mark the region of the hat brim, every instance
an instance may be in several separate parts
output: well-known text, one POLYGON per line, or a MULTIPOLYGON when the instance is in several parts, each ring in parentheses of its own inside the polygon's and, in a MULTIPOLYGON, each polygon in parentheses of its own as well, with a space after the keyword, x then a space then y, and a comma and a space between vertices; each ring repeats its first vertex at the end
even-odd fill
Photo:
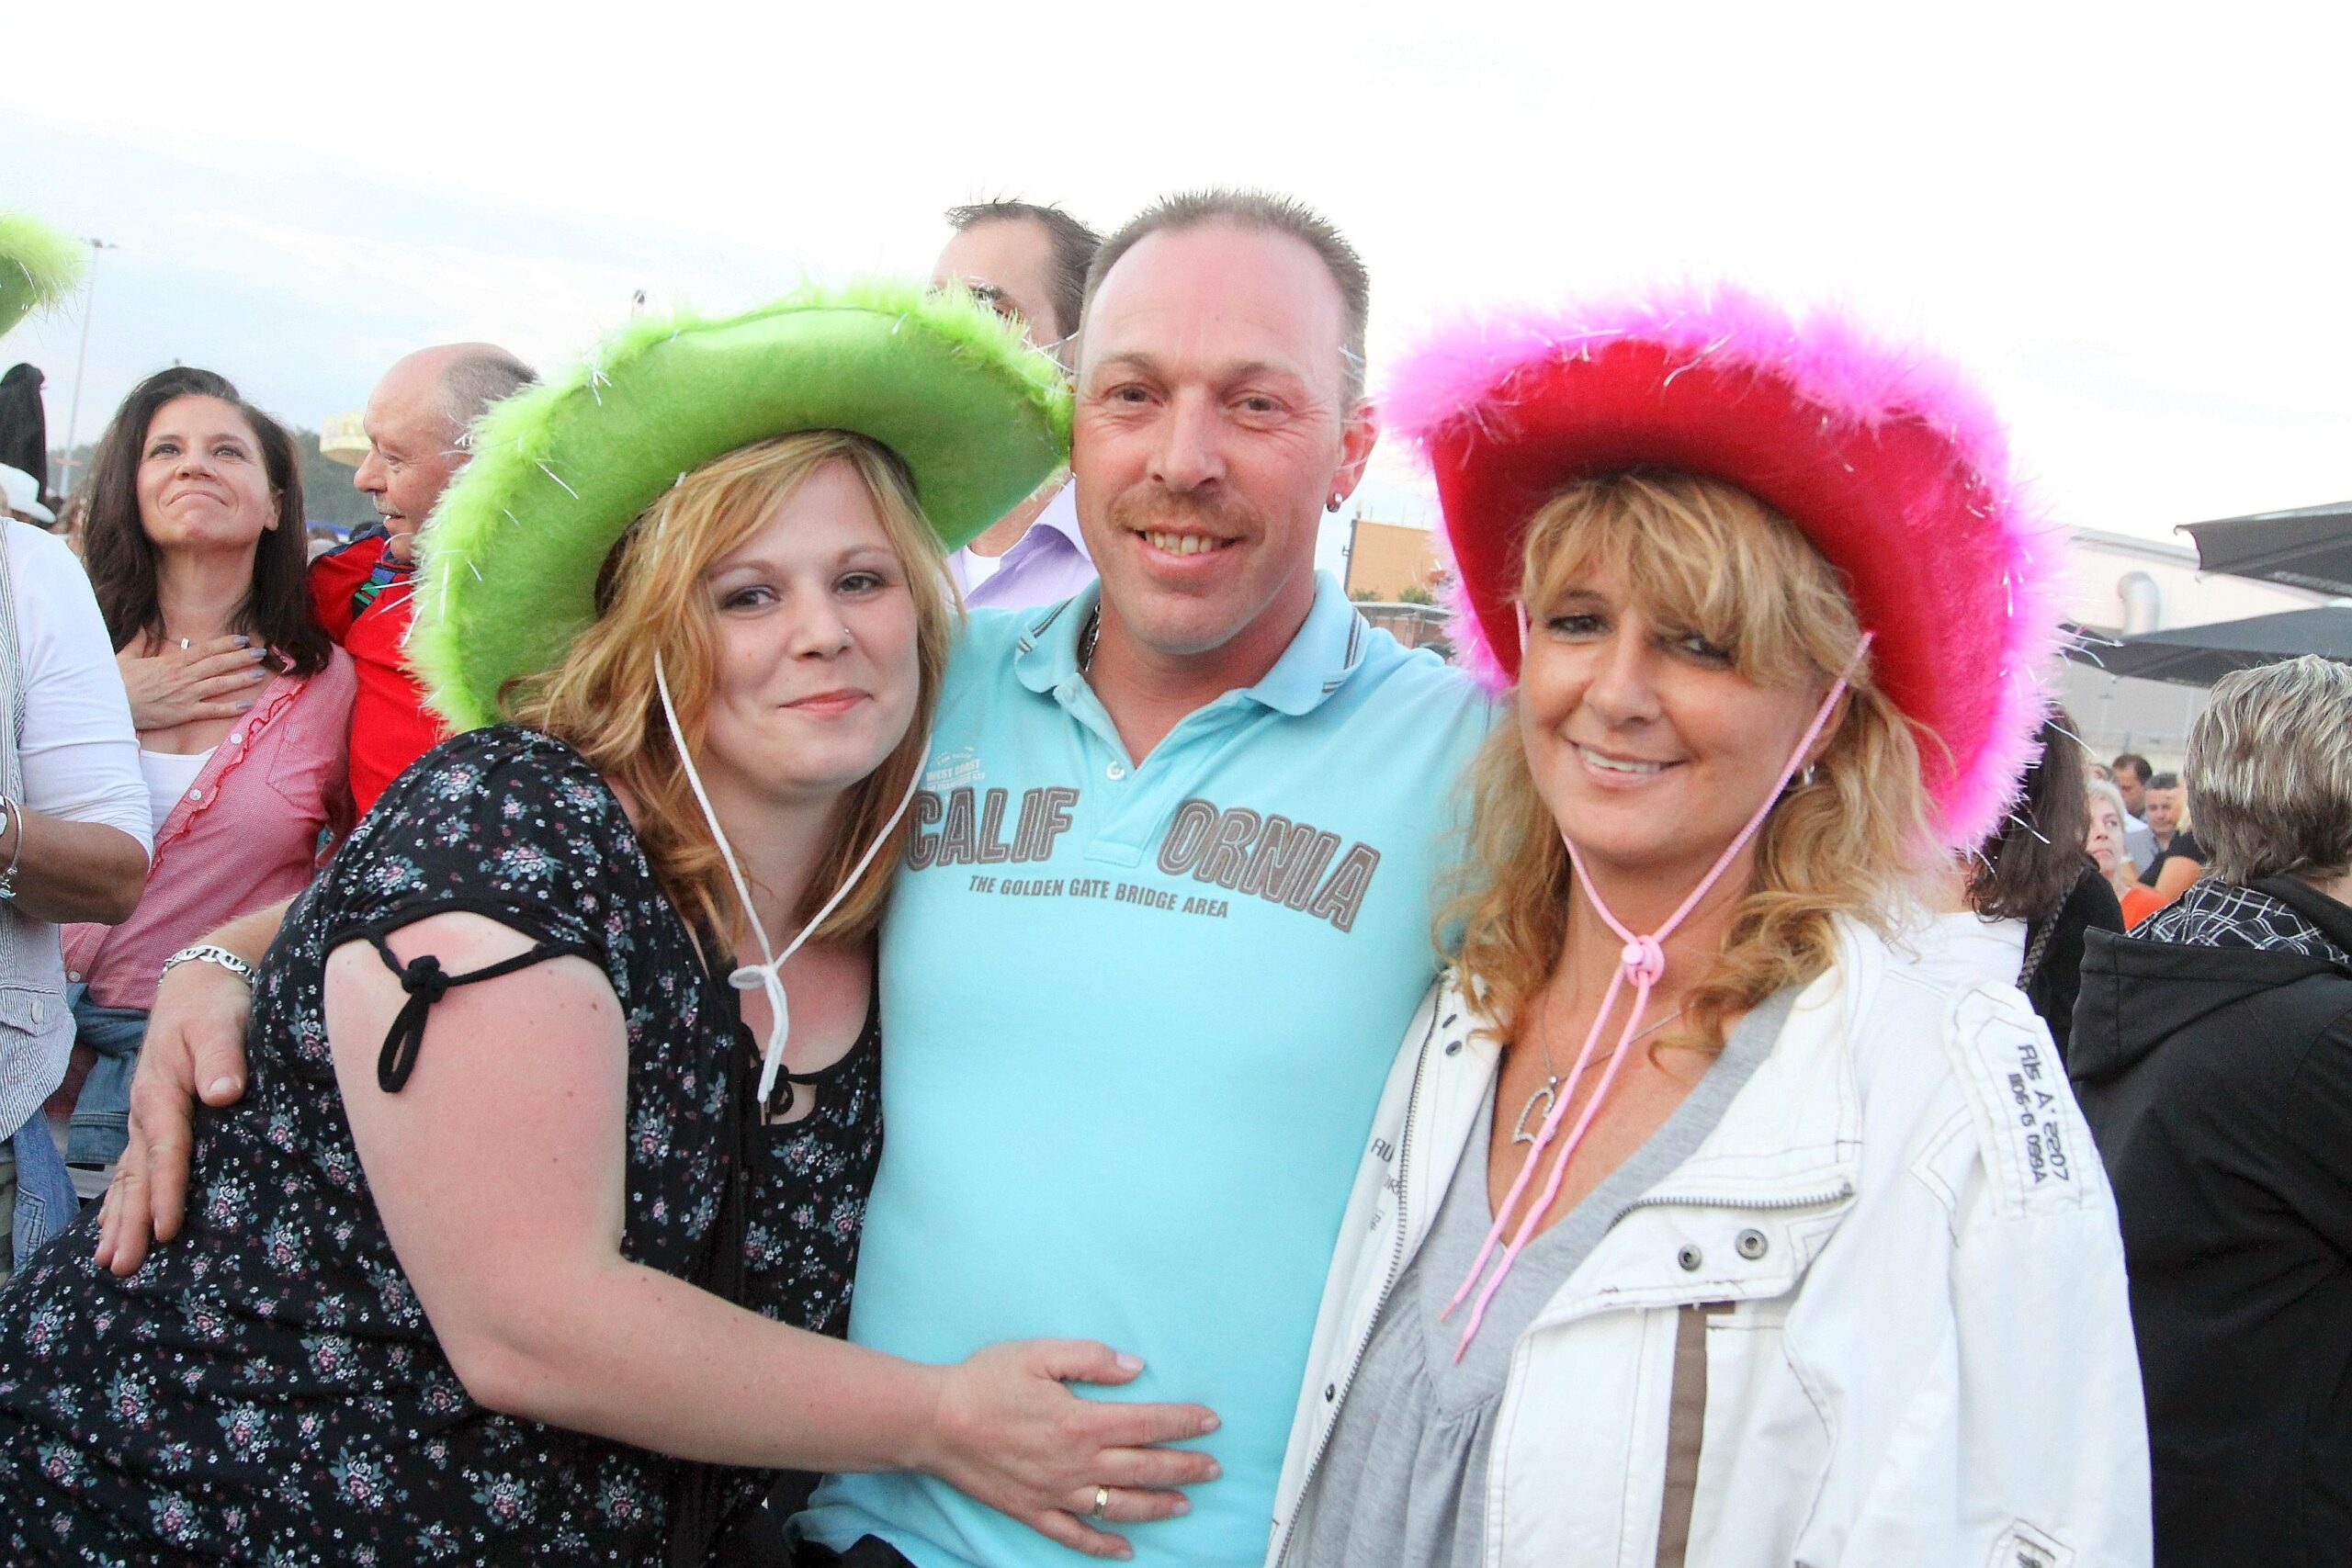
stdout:
POLYGON ((30 518, 45 525, 55 524, 55 516, 52 511, 40 502, 40 484, 30 472, 7 465, 0 465, 0 511, 13 512, 30 518))
POLYGON ((1578 480, 1645 467, 1702 474, 1744 490, 1792 521, 1845 579, 1860 624, 1873 635, 1872 680, 1927 734, 1920 761, 1943 838, 1971 846, 1998 819, 2023 768, 2043 700, 2039 681, 2058 643, 2062 541, 2013 492, 1992 413, 1939 361, 1882 347, 1834 319, 1802 329, 1753 299, 1731 299, 1576 326, 1556 318, 1434 344, 1407 367, 1396 402, 1433 468, 1449 541, 1479 638, 1507 678, 1520 664, 1516 609, 1526 526, 1547 501, 1578 480))
POLYGON ((23 214, 0 213, 0 334, 11 330, 34 310, 53 307, 78 288, 88 268, 87 251, 80 242, 23 214))
MULTIPOLYGON (((1597 352, 1590 362, 1551 367, 1528 379, 1506 433, 1464 430, 1434 445, 1431 453, 1451 539, 1484 632, 1508 671, 1517 673, 1516 597, 1525 525, 1547 501, 1577 479, 1647 467, 1705 475, 1743 490, 1793 521, 1847 581, 1860 618, 1877 637, 1872 660, 1879 682, 1906 712, 1941 716, 1942 727, 1968 730, 1966 693, 1983 691, 1981 672, 1939 668, 1932 638, 1903 634, 1947 615, 1984 619, 2002 616, 2000 568, 1983 536, 1932 525, 1973 504, 1974 486, 1952 466, 1946 443, 1915 421, 1823 434, 1820 412, 1780 385, 1743 373, 1693 367, 1668 382, 1678 365, 1663 344, 1623 344, 1597 352)), ((1946 739, 1967 747, 1980 738, 1964 732, 1946 739)))
POLYGON ((493 722, 507 682, 551 669, 595 615, 595 581, 612 549, 633 522, 688 472, 733 449, 778 435, 810 430, 849 430, 890 449, 906 466, 923 512, 945 549, 959 547, 1020 502, 1068 458, 1069 397, 1057 366, 969 296, 896 283, 812 288, 760 310, 714 321, 684 317, 633 322, 563 380, 533 388, 495 406, 474 429, 472 459, 446 491, 420 539, 421 572, 410 655, 437 711, 458 730, 493 722))

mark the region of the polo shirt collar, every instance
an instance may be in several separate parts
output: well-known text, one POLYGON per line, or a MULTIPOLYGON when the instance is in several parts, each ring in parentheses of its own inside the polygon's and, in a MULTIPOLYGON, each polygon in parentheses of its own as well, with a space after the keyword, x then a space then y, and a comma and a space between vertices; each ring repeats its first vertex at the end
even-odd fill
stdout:
MULTIPOLYGON (((1330 573, 1317 572, 1315 598, 1306 619, 1275 664, 1258 683, 1238 694, 1294 717, 1311 712, 1338 691, 1363 660, 1370 628, 1330 573)), ((1014 664, 1018 679, 1031 690, 1044 694, 1078 681, 1077 639, 1100 602, 1099 581, 1063 603, 1027 613, 1015 646, 1014 664)))
POLYGON ((1099 579, 1063 602, 1020 612, 1023 624, 1014 645, 1014 669, 1019 681, 1032 691, 1043 694, 1053 692, 1067 682, 1079 682, 1076 640, 1100 599, 1099 579))

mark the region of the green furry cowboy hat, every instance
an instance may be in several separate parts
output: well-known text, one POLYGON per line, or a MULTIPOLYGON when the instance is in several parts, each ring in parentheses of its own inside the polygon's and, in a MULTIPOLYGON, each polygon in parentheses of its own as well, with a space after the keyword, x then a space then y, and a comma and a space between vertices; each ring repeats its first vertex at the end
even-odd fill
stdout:
POLYGON ((409 655, 436 710, 458 731, 496 721, 500 689, 512 679, 552 669, 594 616, 599 570, 630 525, 685 474, 728 451, 777 435, 820 428, 852 431, 891 449, 907 467, 924 513, 945 548, 959 547, 1031 493, 1067 457, 1071 404, 1062 372, 987 308, 960 290, 934 293, 915 283, 869 282, 805 288, 774 304, 724 319, 635 319, 568 374, 495 404, 472 428, 472 458, 446 491, 420 538, 420 578, 409 655))
POLYGON ((74 292, 87 270, 87 254, 81 243, 22 214, 0 213, 0 333, 6 333, 34 310, 50 307, 74 292))

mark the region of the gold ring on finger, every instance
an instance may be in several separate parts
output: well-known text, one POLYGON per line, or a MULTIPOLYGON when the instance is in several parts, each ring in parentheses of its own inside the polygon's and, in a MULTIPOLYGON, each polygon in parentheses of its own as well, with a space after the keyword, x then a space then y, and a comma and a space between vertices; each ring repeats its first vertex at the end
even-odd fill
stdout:
POLYGON ((1106 1519, 1111 1495, 1110 1488, 1106 1485, 1099 1485, 1095 1488, 1093 1506, 1091 1512, 1092 1518, 1099 1522, 1106 1519))

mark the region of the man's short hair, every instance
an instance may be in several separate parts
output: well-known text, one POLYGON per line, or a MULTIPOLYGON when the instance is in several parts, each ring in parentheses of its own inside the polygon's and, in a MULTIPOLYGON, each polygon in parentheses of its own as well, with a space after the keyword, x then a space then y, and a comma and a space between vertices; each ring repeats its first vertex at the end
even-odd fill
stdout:
POLYGON ((469 354, 449 363, 439 378, 439 389, 447 416, 461 430, 469 427, 488 407, 537 382, 537 374, 520 360, 503 351, 491 350, 469 354))
POLYGON ((1214 187, 1163 197, 1127 222, 1098 249, 1086 280, 1085 298, 1089 304, 1112 269, 1126 252, 1153 232, 1183 231, 1220 221, 1250 231, 1287 235, 1306 244, 1324 263, 1343 304, 1342 387, 1349 413, 1363 394, 1369 296, 1369 275, 1357 251, 1327 219, 1295 199, 1258 190, 1214 187))
POLYGON ((2330 879, 2352 869, 2352 667, 2308 654, 2292 660, 2232 673, 2216 682, 2190 733, 2186 768, 2198 813, 2197 834, 2208 852, 2211 873, 2235 885, 2281 874, 2330 879))
POLYGON ((1067 340, 1078 331, 1090 268, 1102 242, 1100 234, 1057 206, 1012 200, 995 200, 956 206, 945 213, 947 222, 959 234, 991 222, 1032 221, 1044 228, 1049 240, 1048 297, 1056 317, 1051 336, 1067 340))
POLYGON ((2153 776, 2153 767, 2146 757, 2135 753, 2123 753, 2115 758, 2111 765, 2113 771, 2119 774, 2128 768, 2132 770, 2136 780, 2144 786, 2153 776))
POLYGON ((2181 787, 2181 779, 2178 774, 2169 772, 2151 773, 2145 780, 2144 788, 2151 790, 2172 790, 2181 787))

